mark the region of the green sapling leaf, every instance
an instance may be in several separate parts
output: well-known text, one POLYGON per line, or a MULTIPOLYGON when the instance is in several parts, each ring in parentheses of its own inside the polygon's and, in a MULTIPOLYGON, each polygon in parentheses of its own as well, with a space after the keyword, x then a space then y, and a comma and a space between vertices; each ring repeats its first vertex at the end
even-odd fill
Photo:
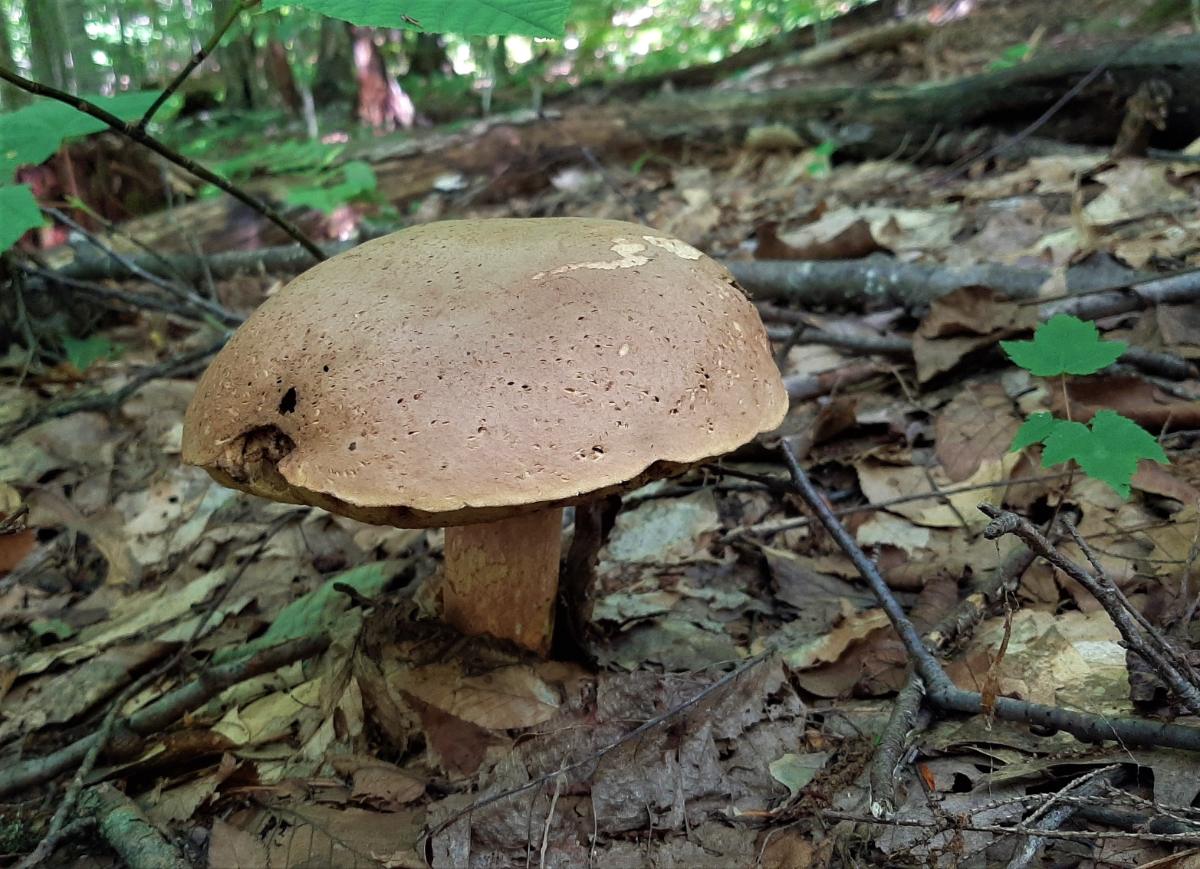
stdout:
POLYGON ((1069 315, 1059 314, 1037 328, 1033 341, 1000 341, 1002 348, 1016 364, 1037 376, 1053 376, 1061 374, 1088 375, 1111 364, 1125 352, 1127 346, 1124 342, 1102 340, 1094 324, 1069 315))
POLYGON ((1044 440, 1042 463, 1045 468, 1071 460, 1076 461, 1085 473, 1108 484, 1124 499, 1130 496, 1130 481, 1137 470, 1138 460, 1147 459, 1167 464, 1167 456, 1153 436, 1135 422, 1111 410, 1103 409, 1095 414, 1089 427, 1077 422, 1053 419, 1051 429, 1044 440))
POLYGON ((1058 421, 1049 412, 1042 412, 1031 415, 1021 426, 1016 433, 1009 451, 1016 452, 1033 444, 1043 442, 1050 434, 1058 421))

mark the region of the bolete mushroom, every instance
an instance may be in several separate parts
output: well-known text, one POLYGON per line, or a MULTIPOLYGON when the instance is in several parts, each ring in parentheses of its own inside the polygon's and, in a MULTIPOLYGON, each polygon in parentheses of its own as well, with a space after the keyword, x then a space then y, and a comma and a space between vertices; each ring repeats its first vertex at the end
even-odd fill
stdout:
POLYGON ((782 422, 788 399, 757 312, 722 266, 687 244, 644 226, 610 220, 550 218, 447 221, 417 226, 362 244, 303 273, 264 303, 239 329, 203 375, 187 411, 182 442, 183 461, 205 468, 220 483, 274 500, 309 505, 367 522, 402 527, 445 527, 444 619, 466 633, 495 635, 545 655, 551 643, 561 550, 563 507, 627 490, 725 453, 782 422))

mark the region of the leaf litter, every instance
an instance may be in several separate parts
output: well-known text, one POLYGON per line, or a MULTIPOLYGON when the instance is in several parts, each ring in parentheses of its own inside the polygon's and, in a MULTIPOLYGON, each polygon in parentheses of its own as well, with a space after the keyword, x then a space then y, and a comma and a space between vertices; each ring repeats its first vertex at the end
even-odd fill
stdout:
MULTIPOLYGON (((876 602, 826 535, 803 520, 790 498, 710 468, 629 496, 601 558, 594 618, 600 667, 528 660, 486 640, 464 640, 424 617, 440 554, 440 535, 364 526, 312 510, 281 508, 226 491, 178 461, 178 438, 191 380, 154 382, 115 415, 77 414, 42 424, 0 446, 2 510, 30 505, 26 529, 0 537, 0 757, 5 765, 91 731, 108 700, 192 635, 202 610, 256 547, 264 527, 289 510, 293 515, 218 607, 194 647, 193 670, 321 631, 333 638, 324 655, 230 687, 162 733, 101 764, 94 777, 115 780, 171 835, 203 842, 209 866, 501 866, 546 856, 545 865, 752 865, 804 866, 820 861, 840 830, 813 822, 818 810, 866 813, 871 800, 867 764, 908 664, 876 602), (738 663, 769 656, 683 713, 671 715, 738 663), (473 804, 546 776, 537 787, 460 815, 473 804), (638 725, 666 716, 660 725, 620 744, 638 725)), ((978 503, 1004 501, 1033 511, 1069 504, 1098 559, 1137 608, 1164 625, 1197 595, 1200 471, 1194 444, 1170 434, 1196 428, 1200 380, 1169 381, 1129 369, 1047 390, 999 360, 998 342, 1028 340, 1037 309, 1006 300, 997 287, 969 286, 935 301, 920 318, 904 312, 851 320, 855 334, 909 336, 915 367, 881 359, 878 373, 841 391, 796 402, 783 431, 805 432, 805 452, 857 540, 875 556, 900 600, 925 627, 997 569, 1012 546, 983 541, 978 503), (1172 464, 1140 463, 1130 502, 1078 474, 1051 476, 1007 446, 1030 413, 1063 413, 1065 395, 1077 422, 1113 406, 1158 434, 1172 464)), ((628 200, 641 202, 653 224, 703 249, 739 259, 843 258, 885 251, 906 261, 953 266, 985 260, 1050 268, 1046 294, 1057 291, 1068 262, 1108 256, 1136 269, 1163 258, 1197 266, 1196 168, 1121 158, 1099 173, 1092 158, 1035 156, 929 190, 921 168, 896 160, 838 164, 814 177, 811 155, 746 149, 597 180, 586 162, 540 193, 455 210, 453 194, 434 191, 415 204, 427 215, 582 214, 628 218, 628 200), (1059 205, 1084 189, 1089 201, 1073 215, 1059 205)), ((947 671, 961 687, 1116 715, 1173 713, 1161 691, 1137 693, 1115 628, 1072 580, 1044 565, 1031 569, 1007 612, 984 619, 951 658, 947 671)), ((901 815, 924 818, 967 812, 977 826, 1020 818, 1020 799, 1060 787, 1075 770, 1128 761, 1128 753, 979 719, 939 722, 917 736, 901 780, 901 815)), ((995 833, 878 826, 856 853, 895 862, 945 863, 947 853, 987 862, 1004 840, 995 833)), ((1099 323, 1106 335, 1198 360, 1194 305, 1115 316, 1099 323)), ((1197 790, 1194 761, 1165 749, 1136 751, 1136 765, 1152 772, 1142 797, 1189 811, 1197 790)), ((820 375, 861 361, 861 353, 800 345, 787 356, 785 375, 820 375)), ((4 414, 78 386, 48 377, 20 389, 4 386, 4 414)), ((721 465, 783 481, 780 469, 752 450, 721 465)), ((130 713, 189 679, 178 673, 129 700, 130 713)), ((120 370, 128 356, 75 371, 77 381, 96 383, 120 370)), ((1121 859, 1149 861, 1169 852, 1146 842, 1121 859)), ((112 342, 147 352, 126 329, 112 342)))

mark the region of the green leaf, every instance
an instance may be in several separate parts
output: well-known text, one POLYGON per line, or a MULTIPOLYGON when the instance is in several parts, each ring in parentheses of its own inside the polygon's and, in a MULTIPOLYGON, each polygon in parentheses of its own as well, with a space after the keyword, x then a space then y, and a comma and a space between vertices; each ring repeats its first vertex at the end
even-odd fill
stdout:
POLYGON ((331 183, 327 180, 313 186, 293 188, 285 197, 285 201, 291 205, 314 208, 328 214, 344 204, 373 192, 377 186, 376 176, 370 165, 362 161, 351 161, 343 166, 340 173, 342 178, 340 182, 331 183))
POLYGON ((78 339, 66 336, 63 340, 63 345, 68 360, 78 371, 83 372, 100 360, 118 358, 124 349, 122 345, 116 344, 104 336, 94 335, 84 339, 78 339))
POLYGON ((1095 372, 1116 361, 1128 348, 1124 342, 1102 340, 1094 324, 1069 315, 1058 314, 1035 330, 1034 341, 1000 341, 1002 348, 1016 364, 1037 376, 1052 376, 1062 374, 1088 375, 1095 372))
POLYGON ((989 64, 989 69, 994 70, 1000 70, 1014 67, 1024 60, 1030 54, 1031 46, 1026 43, 1020 43, 1015 45, 1010 46, 1002 51, 1000 57, 989 64))
POLYGON ((1050 434, 1058 421, 1048 411, 1031 415, 1021 426, 1016 433, 1009 451, 1016 452, 1035 443, 1043 442, 1050 434))
POLYGON ((414 0, 279 0, 264 0, 262 10, 267 11, 286 6, 298 6, 359 25, 410 29, 433 33, 453 33, 463 35, 503 35, 510 34, 554 38, 562 36, 570 0, 414 0))
POLYGON ((1166 464, 1168 459, 1161 446, 1152 435, 1135 422, 1111 410, 1097 411, 1091 422, 1090 428, 1080 423, 1057 420, 1053 430, 1045 440, 1042 465, 1047 467, 1074 459, 1085 473, 1108 484, 1123 498, 1129 498, 1131 477, 1136 473, 1139 460, 1147 459, 1166 464))
MULTIPOLYGON (((106 124, 63 103, 49 99, 39 101, 12 112, 0 114, 0 181, 8 181, 19 166, 40 163, 57 151, 64 139, 98 132, 107 128, 106 124)), ((154 92, 124 93, 113 97, 89 96, 87 99, 126 121, 137 120, 150 106, 158 94, 154 92)))
POLYGON ((360 192, 367 192, 374 191, 377 186, 376 174, 368 162, 357 160, 348 162, 342 167, 345 180, 348 185, 356 186, 360 192))
POLYGON ((348 609, 350 602, 347 596, 334 588, 335 583, 351 586, 365 597, 373 597, 383 589, 395 573, 396 563, 385 561, 361 565, 330 578, 314 590, 284 607, 266 631, 257 638, 233 648, 220 650, 214 657, 214 663, 220 663, 245 656, 286 641, 316 635, 329 629, 341 613, 348 609))
POLYGON ((28 230, 42 226, 45 221, 31 189, 26 184, 13 186, 0 186, 0 214, 3 218, 0 222, 0 252, 5 251, 17 242, 28 230))

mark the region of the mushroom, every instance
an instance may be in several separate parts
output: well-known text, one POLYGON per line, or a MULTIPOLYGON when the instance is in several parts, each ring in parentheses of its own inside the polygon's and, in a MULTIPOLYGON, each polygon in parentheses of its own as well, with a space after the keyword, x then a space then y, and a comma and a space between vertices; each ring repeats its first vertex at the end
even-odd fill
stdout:
POLYGON ((445 527, 443 618, 466 634, 491 634, 545 655, 551 646, 562 543, 563 508, 634 488, 730 451, 781 423, 788 400, 759 316, 725 268, 696 249, 645 226, 595 218, 451 220, 417 226, 368 242, 313 267, 272 296, 242 325, 201 378, 186 415, 181 455, 223 484, 277 501, 310 505, 365 522, 410 528, 445 527))

